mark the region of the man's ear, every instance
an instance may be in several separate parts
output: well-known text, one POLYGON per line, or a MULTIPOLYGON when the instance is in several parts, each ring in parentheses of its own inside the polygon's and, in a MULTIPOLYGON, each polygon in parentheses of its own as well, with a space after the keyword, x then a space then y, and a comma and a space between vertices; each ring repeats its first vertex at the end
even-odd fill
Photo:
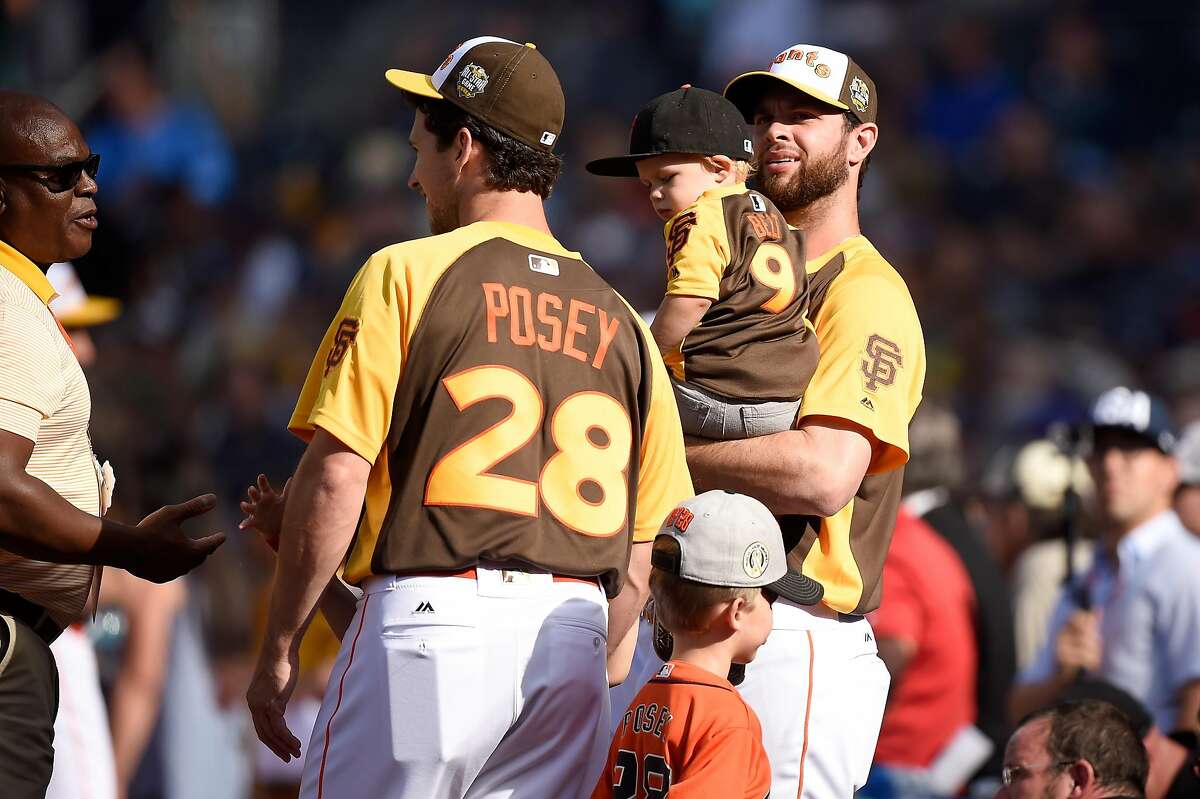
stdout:
POLYGON ((866 160, 877 143, 878 135, 878 126, 874 123, 863 123, 855 128, 850 134, 850 138, 847 155, 850 166, 854 166, 866 160))
POLYGON ((1069 795, 1070 799, 1077 799, 1088 794, 1089 790, 1096 785, 1096 777, 1094 769, 1090 762, 1081 759, 1076 761, 1067 768, 1066 773, 1073 783, 1069 795))
POLYGON ((453 145, 454 151, 454 159, 457 176, 461 178, 471 160, 481 155, 480 147, 467 128, 462 127, 456 133, 453 145))

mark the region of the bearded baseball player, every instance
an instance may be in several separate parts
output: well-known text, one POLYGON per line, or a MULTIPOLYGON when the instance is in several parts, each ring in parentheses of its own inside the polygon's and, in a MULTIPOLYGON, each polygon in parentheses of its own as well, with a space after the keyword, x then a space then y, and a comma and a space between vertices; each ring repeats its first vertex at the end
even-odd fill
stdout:
POLYGON ((820 361, 805 394, 795 429, 766 437, 728 442, 689 442, 688 459, 699 490, 720 486, 757 497, 780 516, 792 568, 818 581, 824 589, 822 602, 807 607, 781 598, 775 605, 774 630, 748 670, 741 691, 760 718, 773 773, 772 796, 846 799, 867 779, 890 681, 865 614, 879 605, 881 570, 895 523, 908 447, 907 426, 920 400, 925 370, 924 344, 917 314, 904 281, 859 230, 858 189, 879 134, 875 82, 847 55, 820 46, 797 44, 777 54, 766 69, 738 76, 724 90, 753 126, 762 192, 805 234, 812 295, 810 312, 820 349, 820 361))
POLYGON ((373 255, 354 279, 315 359, 289 426, 310 444, 285 494, 279 554, 264 648, 247 698, 259 737, 283 759, 300 755, 300 743, 284 725, 283 712, 295 681, 298 643, 323 591, 347 553, 343 577, 364 591, 349 621, 307 752, 301 797, 505 798, 582 796, 593 788, 606 756, 609 711, 605 656, 630 632, 647 595, 650 547, 662 520, 691 489, 671 386, 649 331, 634 312, 583 260, 552 237, 542 206, 562 168, 553 150, 564 125, 564 97, 552 66, 533 46, 484 36, 460 44, 431 75, 390 69, 387 77, 417 109, 410 138, 416 157, 409 185, 424 197, 434 236, 388 247, 373 255))

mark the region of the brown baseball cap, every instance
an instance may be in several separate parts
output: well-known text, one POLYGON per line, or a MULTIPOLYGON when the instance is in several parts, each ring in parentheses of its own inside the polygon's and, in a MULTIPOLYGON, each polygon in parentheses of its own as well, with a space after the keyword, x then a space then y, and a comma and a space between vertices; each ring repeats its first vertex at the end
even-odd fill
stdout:
POLYGON ((725 88, 724 95, 738 107, 747 121, 751 122, 758 101, 767 90, 781 82, 822 102, 853 114, 861 123, 874 123, 877 118, 877 96, 875 83, 860 66, 845 54, 818 45, 796 44, 776 55, 766 70, 747 72, 733 79, 725 88))
POLYGON ((398 88, 418 96, 446 100, 485 123, 539 150, 552 151, 561 133, 565 114, 565 100, 559 80, 551 65, 532 43, 522 44, 494 36, 480 36, 459 44, 431 75, 397 69, 387 69, 386 79, 398 88))

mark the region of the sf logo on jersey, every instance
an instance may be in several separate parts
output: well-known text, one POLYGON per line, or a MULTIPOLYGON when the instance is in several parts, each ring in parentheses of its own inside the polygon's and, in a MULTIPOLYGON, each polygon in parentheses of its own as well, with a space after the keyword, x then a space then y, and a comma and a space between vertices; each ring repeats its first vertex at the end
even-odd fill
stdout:
POLYGON ((343 360, 358 334, 360 327, 360 320, 348 317, 340 323, 327 357, 324 372, 325 376, 343 360))
POLYGON ((903 361, 899 346, 877 334, 872 334, 868 339, 865 352, 866 356, 860 363, 866 391, 875 392, 880 388, 893 385, 898 368, 902 365, 903 361))

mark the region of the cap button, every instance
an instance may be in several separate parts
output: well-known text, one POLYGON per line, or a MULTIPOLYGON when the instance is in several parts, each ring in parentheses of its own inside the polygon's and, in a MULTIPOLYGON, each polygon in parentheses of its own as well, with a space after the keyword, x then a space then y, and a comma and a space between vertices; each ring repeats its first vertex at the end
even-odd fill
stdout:
POLYGON ((526 42, 524 46, 525 46, 531 49, 536 49, 536 45, 532 43, 528 42, 526 42))

